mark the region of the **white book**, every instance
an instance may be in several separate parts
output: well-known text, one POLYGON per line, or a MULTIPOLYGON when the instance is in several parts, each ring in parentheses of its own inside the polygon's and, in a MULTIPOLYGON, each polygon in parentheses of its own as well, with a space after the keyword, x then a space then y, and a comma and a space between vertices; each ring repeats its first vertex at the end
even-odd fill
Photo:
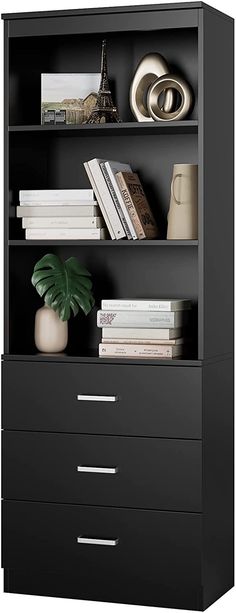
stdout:
POLYGON ((74 206, 67 207, 59 206, 58 207, 54 206, 41 207, 39 206, 30 207, 26 206, 16 206, 16 214, 18 218, 22 218, 57 217, 97 217, 100 213, 100 208, 96 205, 89 205, 89 203, 86 207, 74 206))
POLYGON ((19 204, 21 206, 25 206, 32 207, 36 206, 40 207, 55 206, 59 207, 60 206, 78 206, 82 207, 84 206, 86 207, 90 203, 94 205, 98 203, 94 200, 80 200, 76 199, 78 200, 59 200, 51 201, 53 200, 37 201, 32 201, 34 200, 29 201, 25 200, 26 201, 20 201, 19 204))
POLYGON ((101 163, 101 167, 107 184, 111 194, 113 200, 119 214, 127 235, 128 239, 137 239, 137 234, 134 227, 125 204, 116 179, 116 173, 121 172, 132 172, 132 167, 128 164, 124 164, 117 162, 109 160, 101 163))
POLYGON ((95 158, 88 161, 85 166, 85 170, 88 167, 93 178, 95 183, 95 185, 92 184, 95 194, 102 211, 103 215, 106 221, 105 215, 103 209, 105 210, 114 234, 116 240, 126 237, 126 233, 125 232, 116 208, 107 185, 101 169, 100 165, 104 160, 95 158))
POLYGON ((166 341, 168 340, 180 338, 183 334, 183 330, 180 328, 171 329, 169 328, 137 328, 110 328, 102 328, 102 338, 107 340, 108 343, 110 339, 115 339, 118 343, 120 338, 124 338, 134 340, 145 340, 149 343, 149 340, 155 340, 156 342, 162 340, 166 341))
POLYGON ((75 200, 94 200, 94 194, 92 189, 61 189, 53 190, 47 189, 49 190, 19 190, 19 201, 53 201, 57 202, 59 200, 63 201, 64 200, 68 201, 75 200))
POLYGON ((45 228, 49 229, 54 228, 85 228, 89 229, 94 228, 104 228, 104 222, 102 217, 37 217, 27 217, 22 219, 22 226, 24 229, 28 229, 32 228, 37 229, 45 228))
POLYGON ((125 344, 131 345, 129 344, 150 345, 163 345, 174 346, 181 345, 188 341, 185 340, 187 339, 181 338, 169 340, 163 339, 164 340, 158 339, 149 339, 145 338, 145 339, 116 338, 102 338, 102 343, 109 344, 125 344))
POLYGON ((166 311, 170 312, 174 311, 178 311, 191 308, 191 300, 179 300, 181 299, 169 300, 165 299, 157 300, 144 299, 140 300, 127 300, 129 299, 121 300, 109 300, 104 299, 101 303, 101 308, 104 310, 135 311, 166 311))
POLYGON ((84 162, 84 167, 86 171, 87 175, 95 193, 105 222, 111 238, 112 238, 113 241, 115 239, 115 235, 111 224, 102 200, 100 197, 99 191, 96 184, 94 177, 87 162, 84 162))
POLYGON ((133 311, 117 311, 99 310, 97 313, 97 323, 98 327, 112 327, 117 328, 121 327, 148 328, 168 328, 183 327, 183 325, 187 323, 187 319, 186 315, 188 315, 189 311, 170 312, 165 312, 133 311))
POLYGON ((175 357, 181 357, 183 353, 181 346, 180 347, 161 345, 152 345, 154 346, 140 344, 142 345, 131 344, 129 345, 115 344, 99 344, 99 357, 111 357, 152 358, 167 358, 171 359, 175 357))
POLYGON ((106 231, 103 229, 57 229, 26 229, 26 240, 83 240, 102 240, 106 239, 106 231))

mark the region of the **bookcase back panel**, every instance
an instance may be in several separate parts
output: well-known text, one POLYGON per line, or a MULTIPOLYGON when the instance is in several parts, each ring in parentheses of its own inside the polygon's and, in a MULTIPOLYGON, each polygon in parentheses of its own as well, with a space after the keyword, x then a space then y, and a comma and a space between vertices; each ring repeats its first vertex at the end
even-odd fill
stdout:
POLYGON ((16 208, 18 201, 19 189, 45 189, 86 188, 90 186, 84 167, 83 162, 95 157, 126 162, 130 163, 134 171, 138 172, 159 227, 163 238, 166 237, 167 214, 169 209, 170 197, 170 187, 174 163, 198 163, 197 134, 172 134, 140 136, 119 136, 112 138, 105 136, 76 137, 75 135, 33 134, 11 134, 10 173, 10 215, 11 219, 10 228, 10 238, 24 238, 20 220, 15 220, 16 208))
POLYGON ((174 28, 170 30, 162 30, 115 33, 43 37, 22 37, 10 39, 9 63, 9 97, 10 125, 27 124, 40 124, 41 120, 40 104, 41 100, 41 73, 79 73, 100 72, 101 47, 102 39, 106 36, 107 44, 109 78, 114 100, 118 107, 120 115, 123 121, 128 121, 133 119, 129 104, 129 90, 132 78, 139 62, 145 54, 158 52, 165 57, 172 73, 176 73, 187 79, 194 92, 195 104, 188 118, 197 119, 197 85, 198 63, 197 40, 197 28, 186 28, 180 29, 174 28))
POLYGON ((191 333, 193 337, 193 349, 191 355, 197 356, 197 298, 198 276, 197 251, 195 247, 188 248, 188 255, 186 259, 186 247, 173 247, 169 250, 155 247, 144 249, 135 248, 131 250, 125 247, 116 249, 107 247, 100 249, 93 247, 71 245, 70 247, 53 246, 47 247, 15 247, 11 249, 10 258, 10 310, 9 327, 10 353, 28 354, 36 351, 33 338, 34 332, 34 318, 36 310, 43 305, 43 300, 39 297, 31 283, 31 278, 34 265, 45 254, 51 252, 64 259, 74 256, 90 271, 94 280, 94 291, 96 303, 96 307, 87 318, 82 315, 70 320, 68 353, 79 355, 82 351, 86 354, 89 349, 97 350, 101 335, 101 331, 96 328, 96 310, 100 307, 102 298, 167 298, 190 298, 194 304, 191 326, 191 333))

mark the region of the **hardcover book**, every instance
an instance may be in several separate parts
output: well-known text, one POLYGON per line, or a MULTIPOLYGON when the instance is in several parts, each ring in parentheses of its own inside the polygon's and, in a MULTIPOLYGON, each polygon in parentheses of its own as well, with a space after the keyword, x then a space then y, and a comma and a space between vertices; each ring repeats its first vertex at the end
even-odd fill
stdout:
POLYGON ((83 164, 85 168, 99 204, 105 221, 111 236, 111 238, 118 240, 126 237, 126 234, 118 213, 102 172, 100 165, 104 160, 95 158, 83 164))
POLYGON ((99 357, 114 357, 119 356, 123 357, 127 357, 158 358, 171 358, 178 357, 182 356, 183 352, 182 347, 169 346, 161 345, 152 345, 154 346, 146 345, 125 345, 119 344, 115 345, 109 344, 99 344, 99 357))
POLYGON ((94 193, 92 189, 61 189, 57 190, 19 190, 19 200, 25 202, 36 202, 36 204, 39 200, 41 205, 45 201, 50 201, 52 205, 55 202, 57 205, 58 201, 75 201, 94 200, 94 193))
POLYGON ((185 341, 186 343, 186 339, 182 338, 180 338, 171 340, 151 339, 140 339, 120 338, 102 338, 102 343, 108 344, 112 344, 137 345, 158 345, 173 346, 182 345, 185 341))
POLYGON ((128 239, 137 239, 137 234, 127 209, 124 203, 119 186, 117 182, 116 175, 119 172, 132 172, 130 165, 108 160, 100 164, 102 170, 109 189, 115 205, 120 215, 121 220, 126 232, 128 239))
POLYGON ((145 340, 149 343, 149 340, 155 340, 156 342, 161 340, 167 340, 180 338, 183 334, 183 330, 180 328, 172 328, 174 329, 166 328, 120 328, 109 327, 105 328, 102 328, 102 338, 109 342, 109 339, 114 339, 116 343, 120 341, 118 340, 124 338, 131 340, 136 339, 141 340, 145 340))
POLYGON ((145 328, 169 328, 182 327, 188 321, 186 316, 190 311, 166 312, 158 312, 138 311, 134 312, 130 311, 107 311, 99 310, 97 313, 97 323, 98 327, 112 327, 116 328, 122 327, 145 328))
POLYGON ((99 207, 95 204, 89 204, 83 207, 79 206, 43 206, 45 207, 37 206, 16 206, 16 214, 18 218, 22 218, 57 217, 97 217, 100 212, 99 207))
POLYGON ((191 300, 182 300, 178 299, 174 300, 154 300, 145 299, 139 300, 115 300, 103 299, 100 307, 104 310, 114 310, 129 311, 127 310, 136 311, 177 311, 191 308, 191 300))
POLYGON ((88 228, 86 229, 95 228, 104 228, 104 220, 100 217, 28 217, 22 219, 22 227, 25 229, 29 229, 33 228, 35 229, 48 228, 46 229, 55 228, 88 228))
POLYGON ((130 216, 136 232, 139 239, 153 239, 157 238, 159 234, 157 225, 144 192, 143 187, 136 173, 119 172, 115 175, 122 195, 124 203, 130 216))
POLYGON ((97 240, 106 238, 106 231, 103 229, 57 229, 26 229, 26 240, 60 240, 58 239, 67 240, 65 239, 74 240, 97 240))

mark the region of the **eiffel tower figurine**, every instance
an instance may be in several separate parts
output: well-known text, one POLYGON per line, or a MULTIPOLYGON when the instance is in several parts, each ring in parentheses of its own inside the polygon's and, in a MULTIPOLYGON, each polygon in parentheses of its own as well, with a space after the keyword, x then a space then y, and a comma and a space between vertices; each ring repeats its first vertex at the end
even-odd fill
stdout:
POLYGON ((118 113, 117 108, 114 106, 108 80, 107 61, 106 44, 106 40, 103 40, 102 45, 101 70, 101 78, 97 101, 95 106, 86 122, 85 123, 91 124, 110 123, 114 123, 121 122, 118 113))

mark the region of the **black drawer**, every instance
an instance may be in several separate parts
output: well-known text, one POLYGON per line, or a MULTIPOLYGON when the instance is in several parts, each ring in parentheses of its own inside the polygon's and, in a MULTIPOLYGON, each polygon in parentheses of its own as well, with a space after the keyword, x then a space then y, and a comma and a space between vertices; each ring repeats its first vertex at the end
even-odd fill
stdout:
MULTIPOLYGON (((169 604, 175 592, 177 604, 196 605, 196 594, 200 592, 201 578, 201 544, 202 538, 201 515, 195 514, 99 508, 73 505, 21 502, 3 502, 3 567, 21 571, 28 569, 30 582, 30 573, 46 570, 71 573, 71 595, 73 595, 73 572, 77 579, 74 583, 74 590, 76 584, 77 596, 82 598, 140 602, 150 604, 161 603, 164 597, 168 603, 168 592, 170 591, 169 604), (83 541, 84 538, 92 539, 90 544, 83 541), (82 542, 77 542, 78 536, 82 542)), ((61 590, 67 591, 62 576, 61 590)))
POLYGON ((11 362, 4 362, 3 367, 3 428, 11 429, 87 433, 102 434, 135 435, 161 437, 201 438, 201 369, 197 367, 133 365, 87 364, 11 362), (86 400, 87 395, 92 398, 86 400))
POLYGON ((72 434, 54 434, 4 431, 3 436, 3 497, 9 499, 89 504, 110 506, 188 511, 201 511, 201 460, 202 446, 200 441, 165 439, 106 436, 91 436, 72 434))

